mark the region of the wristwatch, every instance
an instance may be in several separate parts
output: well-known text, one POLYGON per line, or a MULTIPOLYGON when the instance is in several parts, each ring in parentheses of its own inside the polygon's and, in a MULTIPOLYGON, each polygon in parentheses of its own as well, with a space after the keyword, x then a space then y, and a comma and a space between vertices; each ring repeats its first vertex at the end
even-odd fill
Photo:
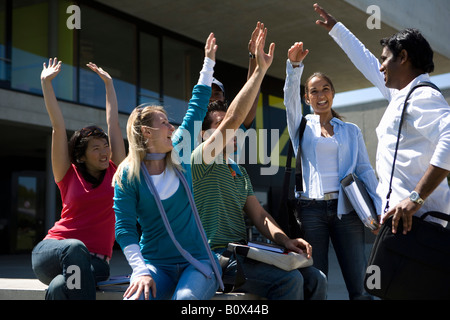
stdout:
POLYGON ((409 197, 409 198, 411 201, 421 205, 425 202, 424 201, 416 191, 412 191, 409 197))

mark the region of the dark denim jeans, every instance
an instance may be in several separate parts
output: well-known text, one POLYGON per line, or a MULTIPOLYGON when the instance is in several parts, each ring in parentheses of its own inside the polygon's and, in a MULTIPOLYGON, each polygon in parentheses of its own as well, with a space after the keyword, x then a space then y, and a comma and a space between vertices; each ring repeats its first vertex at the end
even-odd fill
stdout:
MULTIPOLYGON (((286 271, 274 266, 250 259, 241 257, 238 257, 246 277, 246 282, 236 290, 242 292, 252 293, 270 300, 325 300, 327 292, 327 280, 324 274, 314 267, 308 267, 290 271, 286 271)), ((237 260, 232 255, 225 271, 225 275, 234 279, 237 269, 237 260)), ((219 259, 221 254, 226 250, 224 249, 213 250, 219 259)))
MULTIPOLYGON (((215 276, 212 270, 211 264, 209 260, 200 260, 201 263, 207 265, 211 271, 211 275, 207 277, 188 262, 180 264, 146 264, 156 285, 156 299, 150 293, 149 300, 209 300, 214 296, 219 286, 215 276)), ((144 292, 139 296, 139 300, 144 300, 144 292)), ((135 296, 134 294, 129 300, 134 300, 135 296)), ((130 281, 133 282, 133 275, 130 281)))
POLYGON ((49 286, 46 293, 46 299, 51 300, 95 300, 96 296, 96 282, 108 280, 110 272, 109 264, 105 261, 91 255, 86 247, 81 241, 74 239, 59 240, 51 239, 46 239, 38 243, 32 251, 32 267, 35 274, 40 281, 49 286), (80 279, 73 278, 77 272, 80 279))
POLYGON ((328 276, 328 256, 329 240, 331 239, 343 276, 349 295, 349 299, 371 299, 373 298, 364 291, 364 277, 366 269, 367 261, 365 253, 365 243, 364 226, 357 215, 354 211, 339 218, 337 215, 337 200, 320 201, 318 200, 299 200, 298 204, 301 208, 300 218, 305 232, 305 239, 312 245, 313 251, 314 266, 323 272, 328 276))

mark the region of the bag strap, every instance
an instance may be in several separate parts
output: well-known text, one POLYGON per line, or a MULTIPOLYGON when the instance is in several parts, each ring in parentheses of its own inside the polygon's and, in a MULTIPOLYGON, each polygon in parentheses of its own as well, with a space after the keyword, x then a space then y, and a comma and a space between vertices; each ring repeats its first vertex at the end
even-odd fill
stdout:
MULTIPOLYGON (((289 144, 283 181, 281 197, 278 208, 276 212, 273 216, 282 229, 286 231, 286 233, 289 228, 289 218, 286 214, 285 206, 286 206, 288 201, 289 195, 289 191, 292 168, 291 167, 292 159, 294 152, 291 138, 288 142, 289 144)), ((306 118, 302 116, 302 117, 298 132, 299 136, 299 145, 306 127, 306 118)), ((302 182, 301 173, 301 165, 299 169, 296 168, 296 179, 302 182)))
MULTIPOLYGON (((301 142, 306 126, 307 120, 303 115, 302 117, 300 125, 298 132, 299 136, 299 145, 297 150, 296 165, 295 170, 296 190, 303 191, 302 177, 301 156, 301 142)), ((291 165, 294 152, 291 138, 289 140, 289 144, 287 157, 286 161, 285 172, 283 183, 283 189, 282 198, 283 196, 282 202, 286 199, 289 191, 290 179, 292 170, 291 165)))
POLYGON ((301 143, 302 139, 306 126, 306 118, 302 116, 302 118, 299 130, 299 144, 297 150, 296 160, 295 179, 296 191, 302 192, 303 190, 302 170, 301 157, 301 143))
POLYGON ((427 216, 429 216, 442 220, 449 222, 450 222, 450 216, 447 214, 440 212, 434 211, 430 211, 425 213, 420 217, 423 221, 427 216))
POLYGON ((384 213, 386 213, 389 209, 389 204, 390 196, 392 192, 392 184, 396 161, 399 144, 400 141, 401 129, 403 123, 406 110, 408 102, 408 100, 413 91, 418 88, 427 86, 432 88, 440 92, 442 91, 434 84, 431 82, 425 81, 419 83, 410 89, 405 99, 400 120, 398 132, 396 145, 394 155, 393 163, 390 180, 388 193, 386 197, 387 200, 385 210, 384 208, 384 213))
MULTIPOLYGON (((150 192, 154 198, 165 228, 176 248, 183 257, 198 270, 208 278, 210 277, 210 269, 207 267, 191 255, 188 251, 183 248, 177 240, 170 225, 170 223, 156 188, 144 163, 145 162, 141 162, 141 172, 143 173, 144 179, 150 192)), ((220 273, 208 243, 193 197, 187 181, 183 174, 176 168, 174 170, 179 179, 181 184, 184 186, 192 211, 195 223, 199 232, 210 262, 212 267, 213 272, 221 289, 224 290, 224 287, 220 273)))
POLYGON ((231 249, 229 245, 226 250, 220 255, 219 260, 220 265, 222 269, 222 276, 224 287, 223 292, 226 293, 233 292, 244 284, 247 280, 240 256, 246 257, 248 253, 248 248, 237 246, 232 247, 231 249), (236 274, 232 277, 228 276, 226 271, 230 260, 233 256, 236 263, 236 274))

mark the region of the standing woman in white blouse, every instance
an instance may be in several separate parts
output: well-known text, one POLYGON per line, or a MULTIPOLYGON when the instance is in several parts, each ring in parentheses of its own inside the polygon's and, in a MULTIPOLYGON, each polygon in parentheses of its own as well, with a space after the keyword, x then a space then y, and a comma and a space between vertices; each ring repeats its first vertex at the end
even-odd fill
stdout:
MULTIPOLYGON (((341 118, 332 108, 335 91, 331 81, 324 73, 315 73, 305 82, 305 100, 312 108, 314 114, 306 115, 307 124, 301 143, 304 192, 295 192, 301 211, 300 217, 305 231, 305 238, 313 247, 314 266, 328 275, 328 254, 329 242, 331 238, 345 281, 350 299, 363 299, 372 298, 365 293, 363 283, 366 266, 364 226, 344 194, 340 181, 351 173, 356 174, 364 183, 378 210, 381 214, 381 199, 376 195, 377 180, 369 159, 360 128, 351 123, 343 122, 341 118)), ((303 43, 297 42, 288 50, 287 75, 284 90, 284 101, 286 108, 288 129, 296 157, 299 144, 298 131, 302 117, 302 107, 300 93, 300 81, 304 66, 302 62, 309 50, 303 50, 303 43)))

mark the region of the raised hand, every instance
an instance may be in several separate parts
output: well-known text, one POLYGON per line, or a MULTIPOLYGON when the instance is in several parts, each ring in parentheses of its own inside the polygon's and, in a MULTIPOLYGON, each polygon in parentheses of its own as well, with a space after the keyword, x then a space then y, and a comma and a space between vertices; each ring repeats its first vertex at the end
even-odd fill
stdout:
POLYGON ((303 47, 303 42, 295 42, 288 51, 288 58, 291 62, 295 62, 298 63, 302 62, 309 52, 309 50, 308 49, 304 50, 303 47))
MULTIPOLYGON (((258 21, 255 28, 252 33, 248 45, 248 51, 251 55, 249 60, 249 64, 247 76, 247 80, 249 79, 255 70, 256 66, 255 56, 256 50, 256 41, 260 32, 260 31, 264 30, 264 24, 258 21)), ((255 118, 259 98, 259 94, 257 94, 254 102, 252 107, 248 113, 243 123, 244 127, 248 129, 252 124, 255 118)))
POLYGON ((48 68, 45 62, 43 64, 43 69, 41 73, 41 81, 50 81, 54 79, 60 71, 61 69, 61 61, 58 61, 56 57, 54 59, 50 58, 48 64, 48 68))
POLYGON ((67 144, 67 134, 63 115, 57 101, 53 88, 52 81, 61 70, 61 62, 55 57, 54 59, 50 58, 47 65, 44 61, 43 65, 43 69, 41 73, 41 85, 46 108, 52 125, 52 138, 51 151, 52 169, 55 181, 58 182, 62 180, 71 164, 67 144))
POLYGON ((337 22, 335 18, 329 14, 321 7, 320 7, 317 3, 313 5, 314 9, 324 20, 325 21, 317 20, 315 24, 320 25, 327 29, 328 31, 332 31, 331 30, 337 22))
POLYGON ((97 65, 91 62, 90 61, 87 65, 90 69, 97 73, 100 77, 105 83, 111 81, 112 81, 112 79, 110 75, 105 71, 101 68, 97 67, 97 65))
POLYGON ((100 78, 104 81, 105 85, 106 97, 106 120, 108 127, 108 135, 110 144, 111 152, 111 159, 116 165, 120 164, 125 157, 126 153, 125 147, 119 122, 118 111, 118 103, 116 94, 112 78, 109 73, 104 70, 100 67, 98 67, 95 63, 89 62, 87 65, 91 70, 98 74, 100 78))
POLYGON ((215 34, 211 32, 206 41, 205 48, 205 57, 207 57, 215 61, 216 52, 218 48, 218 47, 216 43, 216 39, 214 35, 215 34))
POLYGON ((264 24, 258 21, 254 30, 252 33, 251 38, 249 41, 248 46, 248 50, 251 54, 255 55, 256 49, 256 41, 261 30, 264 30, 264 24))
POLYGON ((260 68, 265 73, 269 68, 272 63, 274 55, 275 43, 271 43, 269 47, 269 52, 266 54, 264 51, 265 42, 267 35, 267 28, 263 28, 265 29, 260 29, 256 42, 256 49, 255 54, 256 56, 257 68, 260 68))

